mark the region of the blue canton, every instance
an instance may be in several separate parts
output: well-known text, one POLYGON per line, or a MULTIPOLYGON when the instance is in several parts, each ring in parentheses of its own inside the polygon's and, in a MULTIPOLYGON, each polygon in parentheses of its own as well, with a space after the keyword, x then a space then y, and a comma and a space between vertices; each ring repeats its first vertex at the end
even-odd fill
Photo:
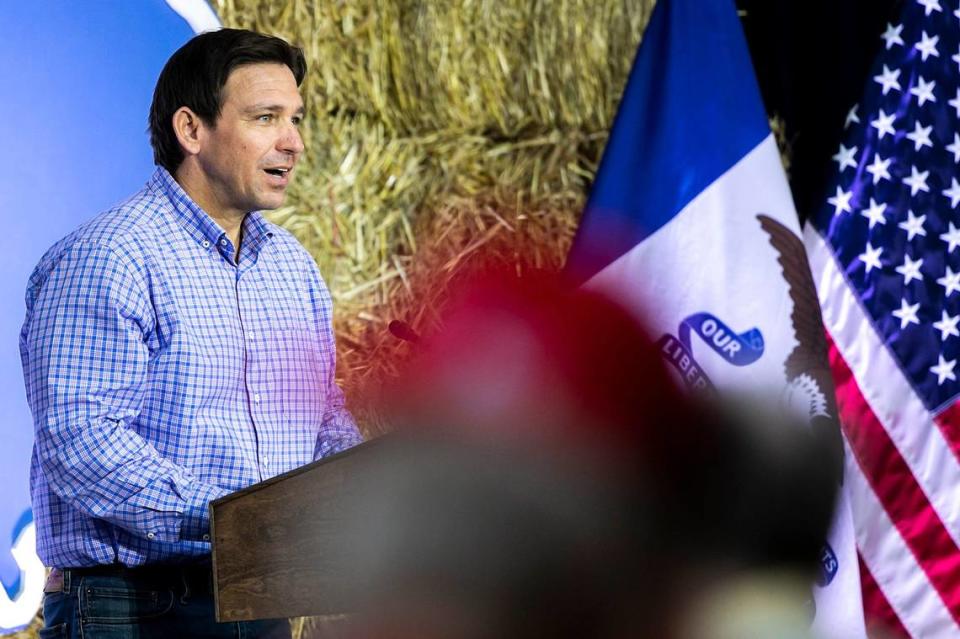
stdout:
POLYGON ((960 12, 956 0, 916 0, 905 5, 900 24, 888 24, 883 38, 883 52, 872 71, 862 102, 851 109, 846 122, 847 134, 835 157, 838 173, 823 207, 810 220, 832 247, 840 266, 894 357, 929 410, 935 412, 952 403, 960 391, 956 366, 960 353, 960 218, 957 213, 960 197, 957 166, 960 161, 960 87, 960 12))
POLYGON ((20 346, 26 388, 36 427, 30 478, 40 557, 48 566, 73 567, 116 562, 131 566, 209 554, 207 505, 211 500, 357 444, 361 439, 334 380, 335 358, 330 297, 311 256, 286 232, 254 212, 245 217, 239 260, 227 235, 182 189, 166 170, 159 168, 141 192, 74 231, 47 251, 29 280, 20 346))

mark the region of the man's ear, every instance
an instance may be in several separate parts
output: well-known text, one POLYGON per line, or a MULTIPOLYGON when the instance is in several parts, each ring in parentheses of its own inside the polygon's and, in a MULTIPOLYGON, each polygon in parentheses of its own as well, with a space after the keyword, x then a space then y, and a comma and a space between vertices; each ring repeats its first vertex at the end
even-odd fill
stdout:
POLYGON ((196 155, 200 151, 204 123, 198 115, 186 106, 179 108, 173 115, 172 120, 173 130, 183 150, 185 155, 196 155))

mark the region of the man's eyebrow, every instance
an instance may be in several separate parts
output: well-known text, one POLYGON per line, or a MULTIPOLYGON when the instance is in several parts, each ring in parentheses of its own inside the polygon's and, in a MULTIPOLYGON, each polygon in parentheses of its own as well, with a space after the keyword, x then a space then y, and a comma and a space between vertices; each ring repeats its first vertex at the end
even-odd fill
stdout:
MULTIPOLYGON (((285 106, 273 103, 259 103, 243 109, 245 113, 265 112, 280 113, 284 111, 285 106)), ((305 114, 305 108, 302 104, 294 113, 301 116, 305 114)))

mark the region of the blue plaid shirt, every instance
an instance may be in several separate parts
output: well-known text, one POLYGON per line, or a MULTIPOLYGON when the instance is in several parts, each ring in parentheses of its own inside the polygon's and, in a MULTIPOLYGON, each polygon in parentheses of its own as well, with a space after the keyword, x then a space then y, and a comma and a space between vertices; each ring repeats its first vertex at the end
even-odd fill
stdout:
POLYGON ((29 280, 20 346, 27 394, 36 425, 30 480, 40 557, 49 567, 76 567, 115 562, 131 566, 209 554, 208 504, 211 500, 359 443, 360 437, 334 381, 335 359, 330 297, 312 258, 292 236, 254 212, 245 217, 239 260, 227 235, 183 190, 165 169, 159 168, 142 191, 68 235, 45 254, 29 280))

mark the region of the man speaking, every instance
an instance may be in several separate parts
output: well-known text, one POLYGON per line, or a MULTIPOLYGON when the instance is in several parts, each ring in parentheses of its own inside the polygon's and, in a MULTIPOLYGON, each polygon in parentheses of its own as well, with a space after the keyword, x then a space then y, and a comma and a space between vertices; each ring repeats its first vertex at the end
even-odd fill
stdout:
POLYGON ((81 226, 47 251, 29 279, 20 345, 27 394, 35 425, 31 488, 40 557, 53 570, 45 588, 44 615, 49 637, 290 636, 287 621, 216 624, 211 586, 208 504, 213 499, 359 443, 361 438, 334 381, 335 359, 330 297, 312 258, 289 233, 266 221, 258 211, 280 207, 304 146, 298 128, 305 110, 298 88, 307 70, 302 52, 280 39, 242 30, 226 29, 198 35, 170 57, 157 82, 149 119, 156 171, 141 192, 81 226))

